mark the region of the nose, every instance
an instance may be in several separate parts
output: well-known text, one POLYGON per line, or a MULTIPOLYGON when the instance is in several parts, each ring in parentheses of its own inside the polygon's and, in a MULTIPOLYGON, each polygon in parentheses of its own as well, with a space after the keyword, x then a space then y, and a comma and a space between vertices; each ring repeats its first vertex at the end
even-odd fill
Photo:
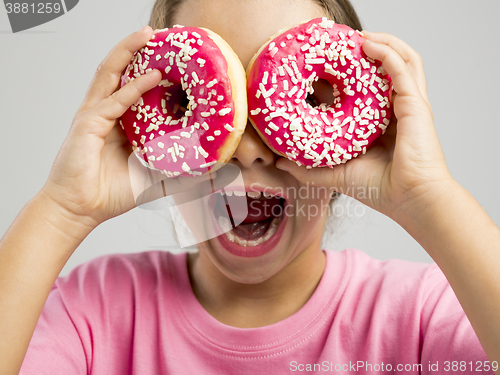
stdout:
POLYGON ((248 121, 245 131, 235 152, 231 160, 235 164, 243 168, 250 168, 253 166, 258 166, 265 167, 273 164, 278 155, 275 155, 267 145, 262 141, 257 132, 248 121))

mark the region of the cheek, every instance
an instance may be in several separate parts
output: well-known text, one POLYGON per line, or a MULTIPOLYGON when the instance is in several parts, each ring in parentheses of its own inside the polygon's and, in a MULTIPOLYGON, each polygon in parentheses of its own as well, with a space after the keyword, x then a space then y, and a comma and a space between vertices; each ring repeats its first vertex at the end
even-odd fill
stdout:
MULTIPOLYGON (((293 217, 297 231, 304 235, 309 232, 313 233, 315 227, 322 226, 327 215, 330 198, 328 197, 310 197, 303 199, 297 199, 294 203, 293 217)), ((290 212, 293 210, 290 208, 290 212)))
POLYGON ((294 225, 293 236, 301 241, 310 241, 322 236, 323 230, 327 217, 330 212, 329 205, 331 197, 334 191, 323 187, 313 187, 309 185, 305 185, 301 184, 299 188, 294 192, 293 209, 293 218, 294 225))

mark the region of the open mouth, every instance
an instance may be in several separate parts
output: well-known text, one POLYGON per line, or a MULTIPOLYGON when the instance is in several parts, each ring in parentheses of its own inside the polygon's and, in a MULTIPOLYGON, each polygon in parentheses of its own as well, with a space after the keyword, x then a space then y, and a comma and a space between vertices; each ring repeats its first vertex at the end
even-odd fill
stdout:
POLYGON ((222 245, 231 253, 242 256, 258 256, 270 251, 277 243, 284 228, 286 199, 272 193, 256 191, 226 191, 222 190, 218 193, 213 195, 212 207, 215 221, 223 233, 217 237, 222 245), (222 228, 233 228, 230 230, 223 230, 222 228))

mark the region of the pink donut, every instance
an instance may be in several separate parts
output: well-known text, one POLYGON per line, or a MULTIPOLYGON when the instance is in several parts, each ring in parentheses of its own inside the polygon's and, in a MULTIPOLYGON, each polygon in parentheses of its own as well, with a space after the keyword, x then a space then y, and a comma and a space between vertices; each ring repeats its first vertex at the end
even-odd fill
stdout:
POLYGON ((270 39, 256 54, 247 69, 247 92, 250 121, 270 148, 280 155, 308 168, 338 165, 365 153, 369 145, 380 135, 384 133, 391 117, 390 96, 392 85, 381 64, 365 55, 361 47, 365 39, 360 32, 325 18, 318 18, 292 28, 270 39), (332 105, 321 104, 314 107, 307 102, 308 96, 314 94, 313 83, 321 79, 326 81, 332 86, 334 100, 332 105))
POLYGON ((240 61, 229 45, 218 35, 207 29, 178 26, 158 31, 144 47, 135 53, 122 78, 122 85, 153 69, 162 71, 162 80, 158 86, 147 92, 121 116, 120 123, 136 153, 152 168, 159 170, 168 177, 192 175, 201 175, 226 163, 234 153, 244 131, 247 120, 247 108, 245 86, 245 73, 240 61))

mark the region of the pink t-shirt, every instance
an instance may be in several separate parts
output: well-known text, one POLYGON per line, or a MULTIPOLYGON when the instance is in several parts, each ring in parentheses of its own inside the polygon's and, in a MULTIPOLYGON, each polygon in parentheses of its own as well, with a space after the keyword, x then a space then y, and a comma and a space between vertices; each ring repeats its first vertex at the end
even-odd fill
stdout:
POLYGON ((58 278, 50 294, 34 334, 20 374, 68 375, 73 374, 117 375, 178 374, 276 374, 300 372, 359 374, 372 373, 445 374, 492 374, 488 360, 469 322, 445 277, 436 265, 395 260, 381 261, 373 259, 359 250, 327 251, 326 270, 316 290, 308 302, 295 314, 280 322, 260 328, 241 329, 222 324, 206 312, 193 294, 189 281, 185 253, 176 255, 160 251, 103 256, 77 267, 66 277, 58 278))

